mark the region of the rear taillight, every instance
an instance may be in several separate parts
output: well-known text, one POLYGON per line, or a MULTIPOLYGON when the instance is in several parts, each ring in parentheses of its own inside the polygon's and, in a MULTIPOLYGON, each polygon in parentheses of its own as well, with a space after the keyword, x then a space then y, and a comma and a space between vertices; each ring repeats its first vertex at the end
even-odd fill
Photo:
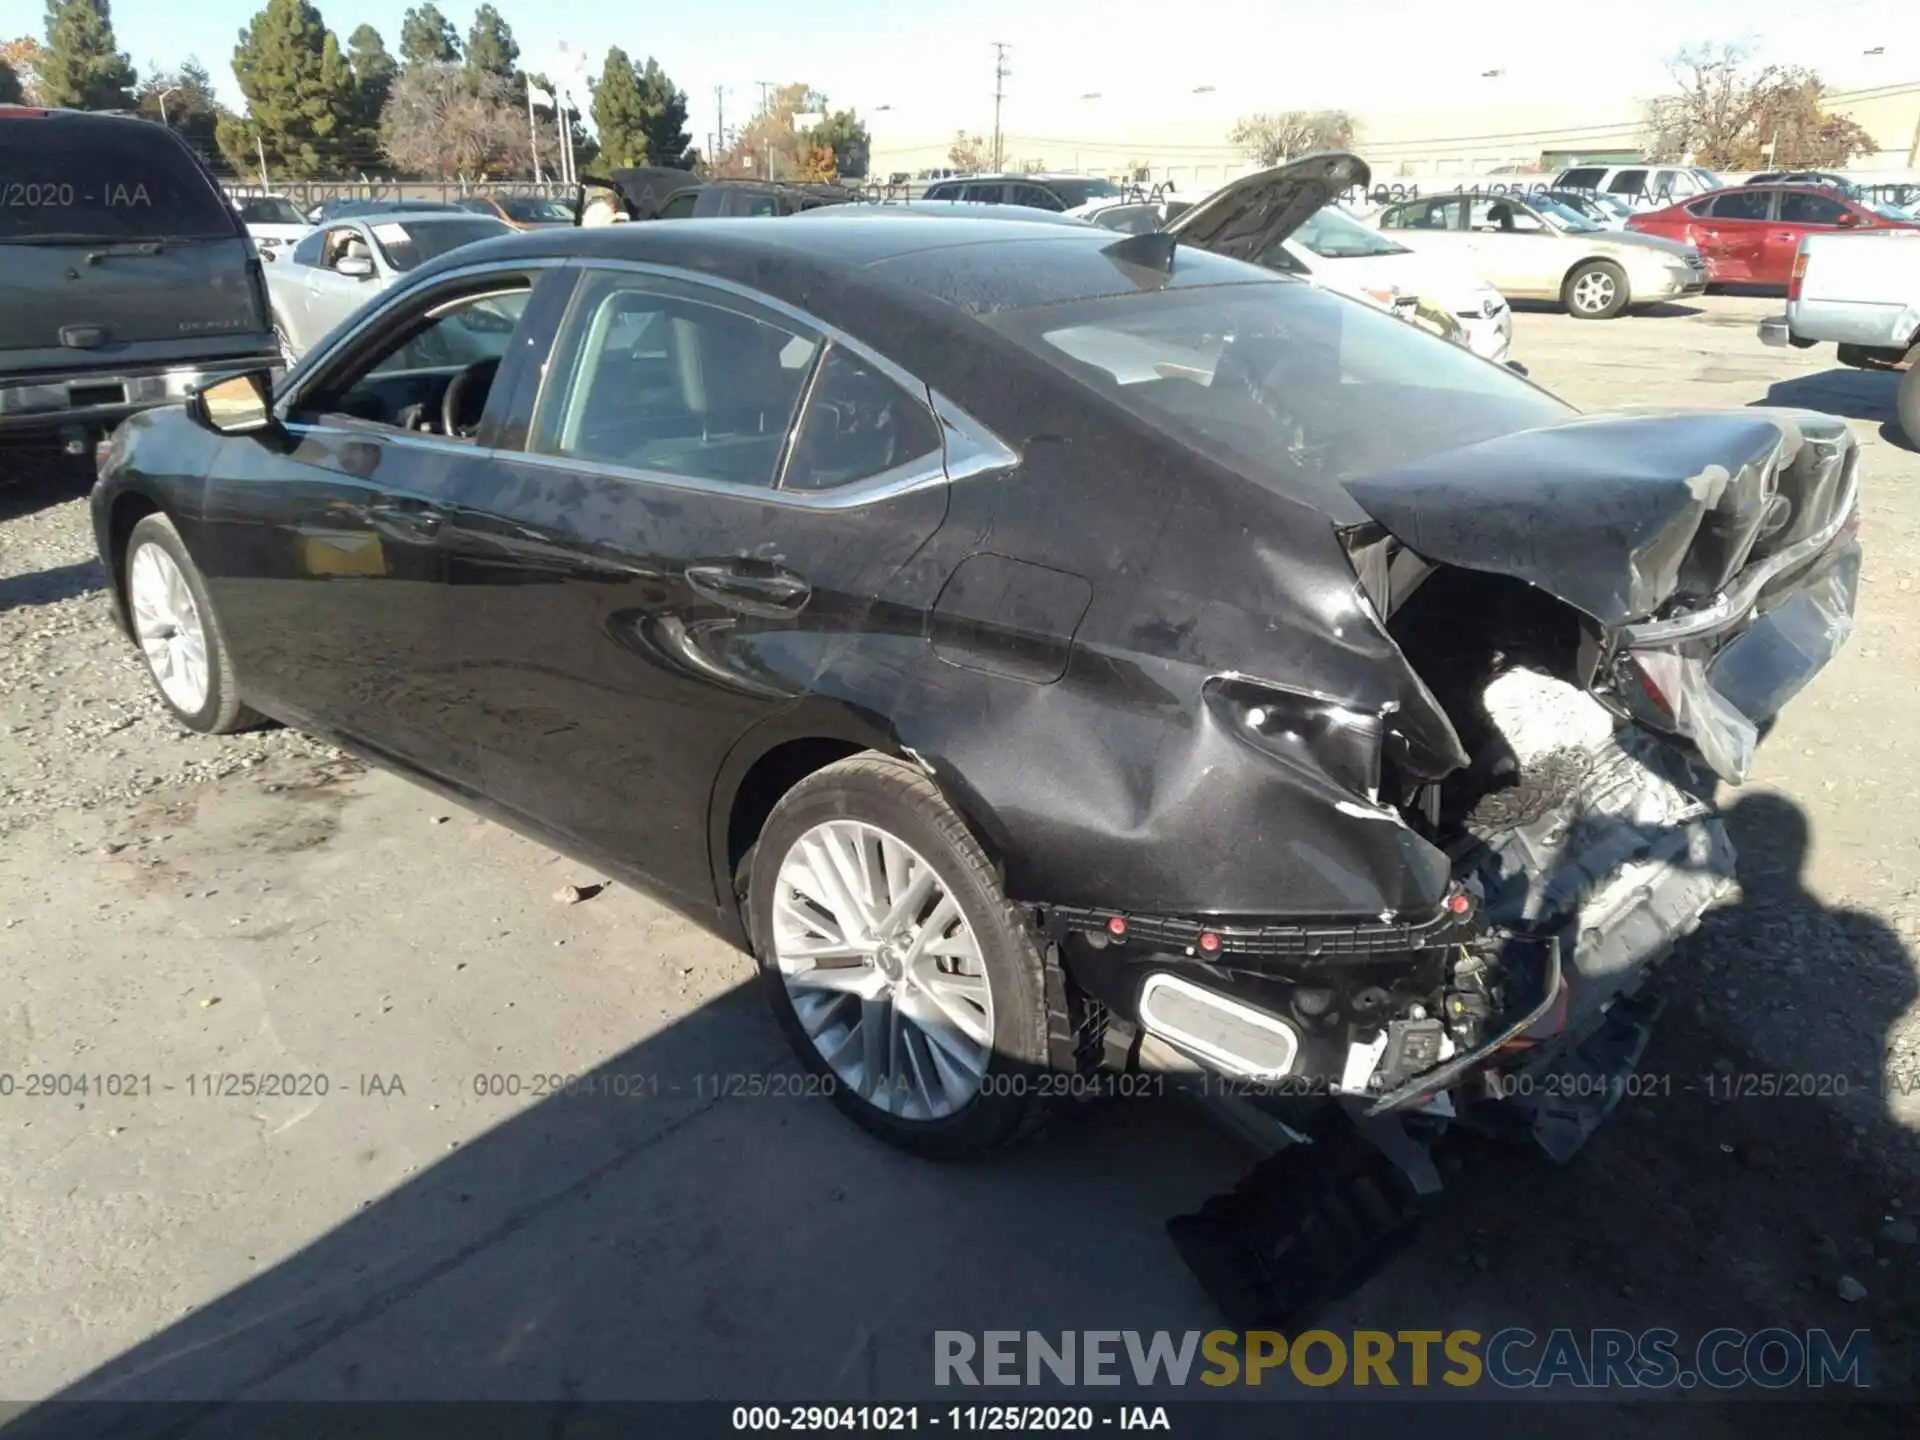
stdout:
POLYGON ((1797 252, 1792 267, 1787 295, 1788 301, 1797 301, 1801 298, 1802 285, 1808 262, 1808 255, 1803 241, 1797 252))
POLYGON ((44 108, 13 105, 0 105, 0 120, 7 119, 44 118, 51 112, 44 108))

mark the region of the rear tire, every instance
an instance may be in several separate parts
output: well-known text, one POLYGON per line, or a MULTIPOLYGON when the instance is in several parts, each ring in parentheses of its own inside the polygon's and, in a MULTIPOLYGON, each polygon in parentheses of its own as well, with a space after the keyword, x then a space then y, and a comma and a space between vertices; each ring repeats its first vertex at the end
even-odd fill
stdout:
POLYGON ((258 725, 263 718, 242 703, 225 638, 201 576, 168 516, 156 512, 141 519, 132 529, 123 561, 129 620, 149 676, 161 701, 183 727, 200 734, 230 734, 258 725))
POLYGON ((1609 319, 1619 314, 1629 302, 1630 294, 1626 276, 1622 268, 1610 261, 1586 261, 1569 273, 1563 285, 1561 299, 1567 314, 1578 319, 1609 319))
POLYGON ((1040 1127, 1048 1050, 1044 958, 1023 912, 1006 898, 994 868, 967 827, 930 780, 911 765, 868 752, 824 768, 799 783, 774 807, 752 853, 747 881, 749 932, 774 1013, 802 1063, 838 1107, 858 1125, 898 1148, 932 1159, 956 1159, 988 1152, 1027 1137, 1040 1127))
POLYGON ((1906 369, 1900 378, 1896 395, 1896 412, 1900 429, 1904 432, 1907 443, 1915 449, 1920 449, 1920 358, 1910 357, 1906 369))

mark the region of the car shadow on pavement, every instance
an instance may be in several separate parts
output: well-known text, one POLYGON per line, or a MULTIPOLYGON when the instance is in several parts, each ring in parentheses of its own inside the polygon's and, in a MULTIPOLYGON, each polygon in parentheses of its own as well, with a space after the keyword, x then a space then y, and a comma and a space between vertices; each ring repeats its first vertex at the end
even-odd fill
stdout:
POLYGON ((1920 450, 1902 431, 1897 417, 1896 394, 1902 376, 1896 371, 1840 367, 1814 374, 1796 376, 1772 382, 1765 397, 1754 405, 1798 407, 1817 410, 1846 418, 1880 422, 1880 439, 1900 449, 1920 450))
MULTIPOLYGON (((631 1399, 1006 1401, 1034 1391, 934 1391, 934 1330, 1209 1330, 1219 1323, 1163 1236, 1163 1221, 1234 1181, 1246 1160, 1180 1101, 1117 1100, 1067 1116, 1037 1144, 985 1163, 937 1166, 880 1147, 803 1089, 756 987, 743 985, 635 1045, 559 1095, 529 1105, 270 1268, 83 1376, 58 1401, 186 1401, 181 1409, 49 1406, 0 1428, 0 1440, 81 1440, 88 1435, 252 1436, 257 1430, 240 1400, 631 1399)), ((1675 1329, 1684 1346, 1716 1326, 1876 1328, 1882 1377, 1910 1361, 1919 1248, 1876 1239, 1915 1138, 1880 1104, 1882 1036, 1915 999, 1913 962, 1898 938, 1872 917, 1824 907, 1799 886, 1807 823, 1792 803, 1762 794, 1736 804, 1730 822, 1746 848, 1745 902, 1717 915, 1676 957, 1671 1006, 1632 1098, 1568 1166, 1502 1151, 1472 1169, 1410 1251, 1318 1322, 1331 1330, 1675 1329), (1791 1099, 1741 1078, 1813 1073, 1816 1062, 1851 1078, 1791 1099), (1868 1298, 1848 1305, 1823 1266, 1854 1276, 1868 1298), (1795 984, 1772 996, 1757 971, 1788 965, 1795 984)), ((1586 1404, 1555 1410, 1555 1427, 1572 1435, 1646 1434, 1656 1412, 1586 1404)), ((1753 1435, 1770 1416, 1688 1405, 1688 1435, 1753 1435)), ((1818 1434, 1897 1434, 1891 1413, 1826 1404, 1818 1434)), ((1405 1433, 1395 1405, 1350 1407, 1346 1433, 1405 1433)), ((1328 1398, 1281 1378, 1236 1398, 1328 1398)), ((1128 1386, 1078 1398, 1126 1399, 1128 1386)))
POLYGON ((0 612, 20 607, 55 603, 95 592, 104 586, 103 572, 98 562, 92 559, 25 574, 0 578, 0 612))

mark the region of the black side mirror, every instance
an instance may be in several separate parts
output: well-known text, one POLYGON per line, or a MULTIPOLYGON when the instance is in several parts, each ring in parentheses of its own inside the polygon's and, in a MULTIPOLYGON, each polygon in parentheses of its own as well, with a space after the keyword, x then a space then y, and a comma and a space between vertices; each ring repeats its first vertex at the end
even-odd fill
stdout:
POLYGON ((187 401, 188 414, 201 426, 224 437, 264 433, 277 425, 272 412, 272 387, 269 371, 243 371, 192 390, 187 401))

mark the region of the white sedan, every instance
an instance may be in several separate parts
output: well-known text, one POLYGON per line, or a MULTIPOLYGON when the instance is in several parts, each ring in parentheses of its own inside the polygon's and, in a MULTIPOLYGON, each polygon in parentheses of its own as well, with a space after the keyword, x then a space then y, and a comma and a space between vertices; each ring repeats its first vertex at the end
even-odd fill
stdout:
POLYGON ((1367 222, 1392 239, 1424 255, 1474 268, 1510 298, 1557 301, 1573 318, 1610 319, 1629 307, 1703 293, 1709 279, 1708 267, 1693 245, 1629 231, 1610 231, 1565 206, 1540 197, 1491 196, 1460 192, 1392 204, 1367 222))
POLYGON ((314 228, 290 201, 280 196, 248 196, 235 199, 234 207, 262 259, 273 261, 288 253, 314 228))

